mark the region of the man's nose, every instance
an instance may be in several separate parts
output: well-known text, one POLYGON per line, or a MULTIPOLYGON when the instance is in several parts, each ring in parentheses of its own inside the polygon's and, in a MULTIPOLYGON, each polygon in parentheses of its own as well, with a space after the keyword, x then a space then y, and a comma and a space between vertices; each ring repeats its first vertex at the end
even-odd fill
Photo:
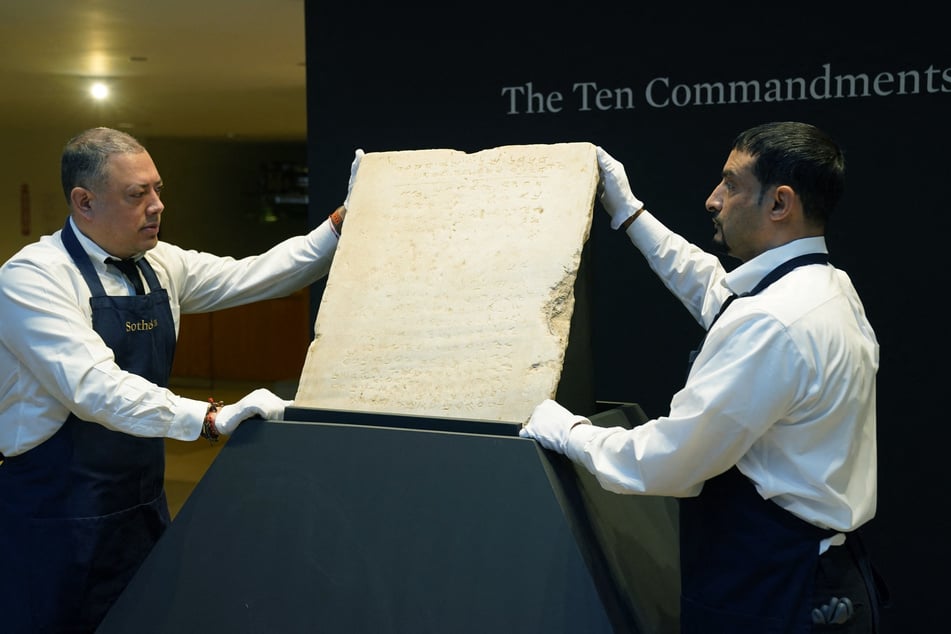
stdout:
POLYGON ((148 207, 148 212, 155 214, 162 212, 164 209, 164 204, 157 193, 152 195, 152 200, 150 200, 148 207))

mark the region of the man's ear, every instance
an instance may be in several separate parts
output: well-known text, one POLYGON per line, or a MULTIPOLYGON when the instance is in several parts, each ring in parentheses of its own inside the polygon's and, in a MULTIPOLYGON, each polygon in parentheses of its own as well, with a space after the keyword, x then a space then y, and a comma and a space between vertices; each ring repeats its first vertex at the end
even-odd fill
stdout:
POLYGON ((93 193, 85 188, 77 186, 72 189, 70 193, 70 197, 71 207, 77 212, 81 214, 88 219, 92 216, 92 201, 94 197, 93 193))
POLYGON ((797 199, 795 192, 792 188, 787 185, 780 185, 776 187, 773 196, 773 204, 770 213, 770 218, 775 221, 787 219, 790 214, 797 199))

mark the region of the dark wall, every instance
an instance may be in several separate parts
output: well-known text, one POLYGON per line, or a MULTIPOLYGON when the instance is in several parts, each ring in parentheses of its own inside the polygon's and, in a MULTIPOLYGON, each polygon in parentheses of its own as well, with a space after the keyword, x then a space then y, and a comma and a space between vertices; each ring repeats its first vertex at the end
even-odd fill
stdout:
MULTIPOLYGON (((307 1, 309 153, 313 223, 342 201, 354 148, 376 151, 442 148, 475 151, 500 145, 588 141, 599 144, 624 163, 636 194, 666 224, 703 246, 713 234, 703 202, 717 182, 733 136, 742 129, 770 120, 802 119, 828 130, 846 150, 849 176, 846 197, 828 232, 833 263, 850 273, 881 343, 878 406, 880 496, 878 516, 868 528, 868 541, 893 592, 893 606, 886 615, 889 631, 925 631, 944 614, 936 575, 949 564, 948 521, 936 501, 951 482, 944 464, 949 435, 944 405, 946 338, 938 327, 949 221, 946 201, 951 95, 951 48, 936 16, 904 4, 886 17, 853 14, 830 5, 820 14, 795 13, 783 5, 760 4, 754 14, 722 3, 701 11, 629 5, 560 11, 551 6, 490 8, 473 4, 452 14, 307 1), (760 95, 708 100, 702 85, 757 82, 760 95), (786 89, 798 79, 807 87, 803 95, 786 89), (849 79, 868 77, 867 90, 849 79), (901 83, 915 75, 919 83, 901 83)), ((639 402, 650 416, 663 415, 684 378, 686 354, 703 332, 658 282, 625 236, 611 232, 598 216, 592 232, 593 322, 597 399, 639 402)))
POLYGON ((303 141, 228 141, 161 137, 142 139, 156 163, 165 185, 162 239, 185 248, 209 251, 219 255, 241 257, 261 253, 288 237, 306 233, 308 229, 306 172, 307 162, 307 144, 303 141))

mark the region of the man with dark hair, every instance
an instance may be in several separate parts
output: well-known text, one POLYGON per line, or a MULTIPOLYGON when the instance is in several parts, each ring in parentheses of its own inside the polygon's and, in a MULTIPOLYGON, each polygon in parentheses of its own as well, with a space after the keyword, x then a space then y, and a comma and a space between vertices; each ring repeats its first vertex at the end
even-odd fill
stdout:
POLYGON ((868 559, 856 530, 875 516, 877 495, 876 392, 879 344, 848 275, 830 264, 825 238, 826 222, 844 192, 845 164, 842 152, 830 138, 812 125, 780 121, 754 127, 737 136, 722 171, 722 179, 705 202, 714 223, 714 245, 742 263, 729 273, 718 258, 677 236, 653 216, 633 194, 623 165, 598 147, 602 202, 614 229, 623 229, 662 281, 707 330, 706 338, 692 355, 686 384, 672 399, 669 413, 632 429, 596 427, 550 399, 538 404, 521 433, 585 466, 608 491, 680 497, 681 631, 755 634, 820 631, 869 632, 876 631, 878 602, 868 559))
MULTIPOLYGON (((0 492, 0 558, 4 579, 0 600, 1 631, 13 633, 93 631, 170 522, 164 487, 164 439, 193 440, 231 434, 243 420, 256 416, 281 420, 287 402, 266 389, 257 389, 231 405, 184 398, 167 389, 181 313, 202 313, 284 296, 317 281, 328 273, 346 210, 344 204, 307 235, 290 238, 262 254, 237 260, 179 248, 160 240, 163 181, 147 150, 132 136, 106 127, 86 130, 68 142, 62 154, 62 184, 70 212, 63 229, 22 249, 0 268, 0 492)), ((351 169, 351 185, 361 154, 359 150, 351 169)))

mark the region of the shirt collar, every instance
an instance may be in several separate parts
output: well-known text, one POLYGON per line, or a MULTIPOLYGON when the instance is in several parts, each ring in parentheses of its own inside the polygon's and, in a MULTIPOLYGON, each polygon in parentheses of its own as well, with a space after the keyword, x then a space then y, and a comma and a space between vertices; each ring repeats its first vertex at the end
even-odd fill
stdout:
MULTIPOLYGON (((106 259, 114 257, 103 249, 81 231, 77 227, 71 215, 68 220, 75 236, 83 249, 95 263, 101 267, 105 267, 105 263, 106 259)), ((134 261, 138 261, 145 253, 139 253, 133 256, 134 261)))
POLYGON ((778 266, 784 262, 795 257, 809 253, 829 253, 824 236, 801 238, 767 251, 742 264, 726 275, 723 282, 732 293, 741 294, 749 292, 767 275, 778 266))

